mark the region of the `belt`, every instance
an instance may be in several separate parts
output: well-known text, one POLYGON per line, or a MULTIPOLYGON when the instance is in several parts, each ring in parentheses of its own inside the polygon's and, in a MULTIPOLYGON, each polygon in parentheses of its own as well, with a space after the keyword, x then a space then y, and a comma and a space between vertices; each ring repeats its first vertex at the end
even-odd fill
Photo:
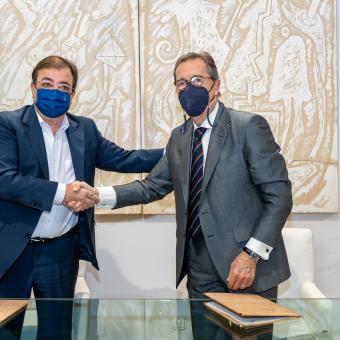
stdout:
POLYGON ((32 244, 43 244, 47 243, 51 241, 59 240, 69 236, 71 233, 75 232, 76 228, 76 226, 72 228, 67 232, 57 237, 51 238, 44 238, 38 237, 30 238, 29 241, 32 244))

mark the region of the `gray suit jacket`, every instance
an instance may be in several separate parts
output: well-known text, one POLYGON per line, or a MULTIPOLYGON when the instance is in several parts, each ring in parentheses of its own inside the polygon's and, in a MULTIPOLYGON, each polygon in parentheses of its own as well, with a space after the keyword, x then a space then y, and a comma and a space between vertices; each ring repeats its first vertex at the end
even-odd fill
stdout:
MULTIPOLYGON (((286 165, 266 120, 259 115, 234 110, 220 105, 211 134, 205 168, 199 215, 205 241, 215 267, 223 280, 227 278, 231 262, 242 250, 247 241, 252 237, 274 247, 268 261, 262 260, 258 262, 255 280, 252 287, 255 292, 264 291, 277 285, 289 277, 290 273, 281 231, 292 207, 291 184, 288 178, 286 165)), ((185 245, 190 176, 191 152, 193 132, 193 122, 189 122, 173 130, 164 155, 145 180, 114 187, 117 194, 117 208, 142 203, 147 203, 160 199, 174 190, 176 207, 177 237, 177 285, 181 280, 185 245)))

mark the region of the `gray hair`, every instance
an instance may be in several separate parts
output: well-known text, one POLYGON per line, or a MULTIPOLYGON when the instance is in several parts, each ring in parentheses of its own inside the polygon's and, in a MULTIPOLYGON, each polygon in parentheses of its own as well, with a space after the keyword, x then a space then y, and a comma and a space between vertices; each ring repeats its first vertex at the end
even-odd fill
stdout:
POLYGON ((207 67, 207 71, 210 77, 214 80, 220 79, 219 78, 219 77, 216 65, 214 60, 212 56, 207 52, 189 52, 179 57, 176 62, 175 65, 173 73, 174 78, 174 82, 176 82, 176 71, 178 67, 180 64, 185 62, 188 60, 196 59, 200 59, 205 63, 207 67))

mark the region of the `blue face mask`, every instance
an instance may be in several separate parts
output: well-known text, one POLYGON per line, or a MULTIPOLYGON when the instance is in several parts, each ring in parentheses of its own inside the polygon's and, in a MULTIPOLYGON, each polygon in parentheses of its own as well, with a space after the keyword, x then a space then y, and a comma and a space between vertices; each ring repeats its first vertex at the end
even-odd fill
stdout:
POLYGON ((184 90, 179 93, 179 100, 181 105, 184 110, 189 116, 194 117, 198 116, 203 113, 207 106, 209 102, 209 92, 205 87, 201 86, 193 86, 192 84, 188 83, 184 90))
POLYGON ((37 89, 37 98, 35 104, 41 113, 46 116, 50 118, 56 118, 61 116, 66 113, 69 109, 71 102, 71 96, 69 93, 65 92, 55 89, 37 89))

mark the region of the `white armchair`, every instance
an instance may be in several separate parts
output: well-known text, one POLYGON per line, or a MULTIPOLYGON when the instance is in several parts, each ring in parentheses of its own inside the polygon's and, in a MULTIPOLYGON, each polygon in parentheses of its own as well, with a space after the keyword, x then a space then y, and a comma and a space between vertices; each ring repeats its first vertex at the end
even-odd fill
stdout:
POLYGON ((279 285, 278 292, 278 298, 325 298, 325 296, 315 284, 314 279, 314 256, 312 230, 302 228, 289 228, 287 227, 282 230, 282 233, 286 249, 291 272, 291 277, 286 281, 279 285))
POLYGON ((331 328, 332 318, 332 303, 321 291, 316 285, 314 281, 314 253, 312 231, 304 228, 291 228, 287 227, 282 230, 282 233, 289 261, 291 276, 288 280, 280 284, 278 288, 278 295, 279 303, 297 310, 304 316, 298 324, 292 324, 288 329, 275 324, 274 331, 275 335, 286 338, 290 333, 296 335, 301 331, 301 335, 309 333, 322 334, 331 328), (301 300, 292 300, 292 298, 298 298, 301 300))
POLYGON ((85 279, 86 269, 86 261, 82 260, 79 260, 79 268, 78 275, 75 288, 75 298, 78 299, 86 299, 90 298, 90 291, 85 279))

